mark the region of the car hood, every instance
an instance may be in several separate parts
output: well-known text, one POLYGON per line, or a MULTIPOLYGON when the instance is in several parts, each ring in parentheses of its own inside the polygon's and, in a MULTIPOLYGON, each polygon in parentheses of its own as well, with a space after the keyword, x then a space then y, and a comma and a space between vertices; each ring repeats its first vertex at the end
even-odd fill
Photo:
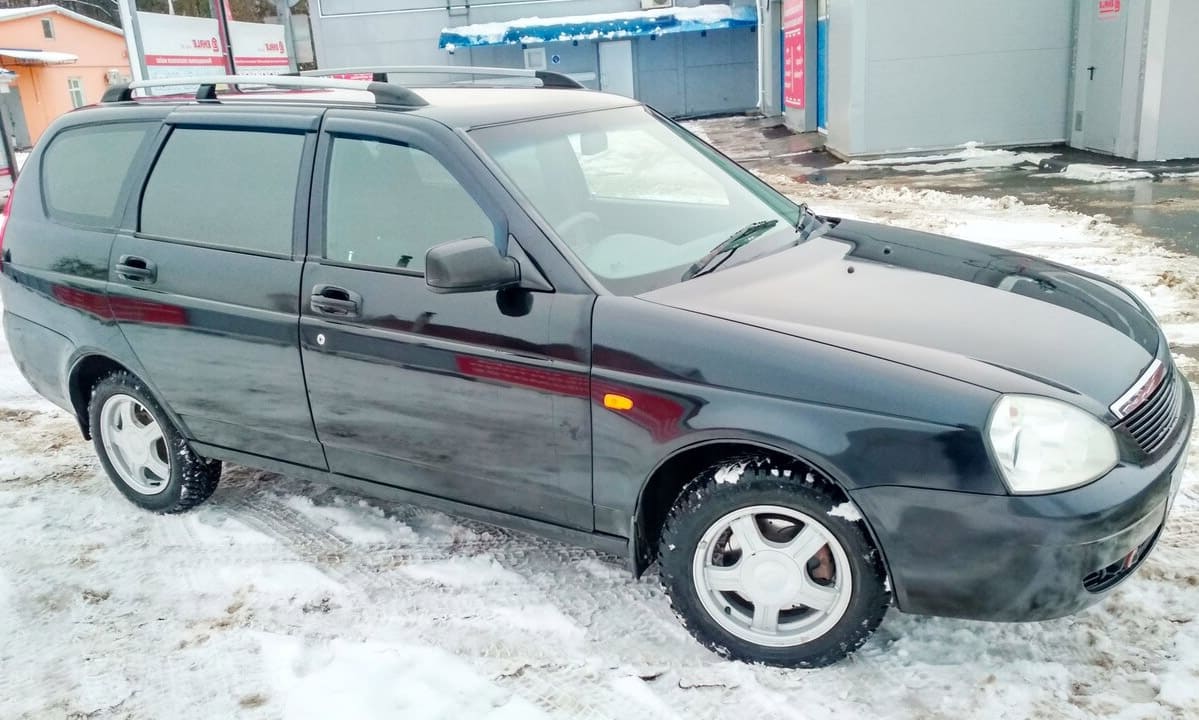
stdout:
POLYGON ((953 238, 843 219, 831 231, 796 246, 642 295, 644 300, 755 326, 884 358, 1003 392, 1036 392, 1063 397, 1100 414, 1131 386, 1157 355, 1161 336, 1156 324, 1129 292, 1104 279, 1031 256, 953 238))

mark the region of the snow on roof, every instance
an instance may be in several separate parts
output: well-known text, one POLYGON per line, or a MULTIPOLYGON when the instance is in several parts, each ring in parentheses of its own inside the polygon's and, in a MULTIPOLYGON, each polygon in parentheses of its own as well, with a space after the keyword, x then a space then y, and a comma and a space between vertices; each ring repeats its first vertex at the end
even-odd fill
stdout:
POLYGON ((672 8, 543 18, 529 17, 501 22, 483 23, 443 28, 438 47, 445 48, 511 44, 533 44, 558 41, 591 40, 649 36, 757 25, 756 6, 703 5, 698 7, 672 8))
POLYGON ((42 65, 70 64, 78 61, 78 56, 70 53, 51 51, 16 49, 0 49, 0 58, 8 58, 27 62, 27 64, 42 65))
POLYGON ((123 31, 117 27, 56 5, 45 5, 32 7, 0 9, 0 22, 49 13, 56 13, 94 27, 112 32, 119 35, 123 35, 123 31))

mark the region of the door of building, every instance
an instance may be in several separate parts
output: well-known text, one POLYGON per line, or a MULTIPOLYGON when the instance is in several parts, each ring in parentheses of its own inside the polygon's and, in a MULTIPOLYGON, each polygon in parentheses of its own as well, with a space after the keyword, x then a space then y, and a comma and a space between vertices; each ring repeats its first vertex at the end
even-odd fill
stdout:
POLYGON ((1078 81, 1085 86, 1086 104, 1083 119, 1083 144, 1088 149, 1111 154, 1115 153, 1120 124, 1128 11, 1123 0, 1084 0, 1083 21, 1089 24, 1088 51, 1085 56, 1086 61, 1078 64, 1078 81))
POLYGON ((11 135, 10 139, 13 144, 14 148, 28 148, 32 145, 19 91, 17 87, 13 86, 5 93, 0 93, 0 108, 3 112, 11 135))
POLYGON ((632 42, 628 40, 620 40, 599 43, 600 88, 602 91, 626 96, 631 98, 635 95, 632 50, 632 42))

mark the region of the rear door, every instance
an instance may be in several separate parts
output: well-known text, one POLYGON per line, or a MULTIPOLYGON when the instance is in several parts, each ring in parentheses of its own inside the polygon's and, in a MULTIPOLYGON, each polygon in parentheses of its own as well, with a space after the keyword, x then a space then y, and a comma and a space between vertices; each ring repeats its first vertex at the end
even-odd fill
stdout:
POLYGON ((547 239, 496 185, 484 166, 449 129, 428 120, 369 111, 329 110, 318 153, 308 262, 304 271, 301 342, 313 416, 332 471, 526 517, 589 530, 593 527, 591 492, 589 365, 592 294, 581 287, 547 239), (553 292, 507 291, 438 295, 427 289, 422 266, 429 246, 478 235, 491 239, 530 268, 532 255, 555 287, 553 292))
POLYGON ((142 190, 127 208, 125 228, 116 237, 109 260, 110 301, 120 326, 154 386, 199 442, 318 468, 326 467, 308 407, 298 346, 299 295, 307 202, 321 108, 213 108, 200 105, 181 108, 168 117, 161 143, 142 190))

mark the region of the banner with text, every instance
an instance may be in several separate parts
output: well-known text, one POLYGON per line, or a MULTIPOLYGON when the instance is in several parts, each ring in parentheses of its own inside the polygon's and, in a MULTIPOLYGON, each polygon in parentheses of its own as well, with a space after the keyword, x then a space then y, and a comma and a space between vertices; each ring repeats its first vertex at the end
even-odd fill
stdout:
POLYGON ((784 86, 783 99, 787 108, 802 109, 806 107, 806 76, 804 64, 805 46, 805 0, 784 0, 782 22, 783 44, 783 72, 784 86))
MULTIPOLYGON (((137 12, 137 21, 139 25, 147 79, 187 78, 227 74, 217 19, 137 12)), ((280 25, 234 21, 228 25, 237 74, 279 74, 289 71, 289 60, 284 39, 284 27, 280 25)), ((179 86, 153 89, 152 94, 172 94, 192 91, 195 87, 179 86)))

